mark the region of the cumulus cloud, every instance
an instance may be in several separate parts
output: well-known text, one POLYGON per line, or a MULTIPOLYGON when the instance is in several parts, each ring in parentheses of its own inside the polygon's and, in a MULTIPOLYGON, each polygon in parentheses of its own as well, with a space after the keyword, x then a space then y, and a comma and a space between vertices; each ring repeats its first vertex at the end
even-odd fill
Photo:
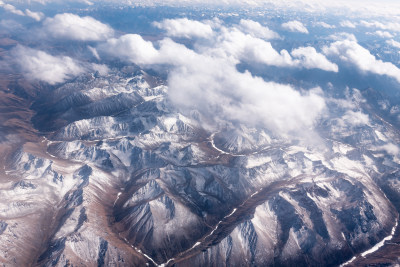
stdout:
POLYGON ((363 113, 360 111, 355 111, 349 110, 343 115, 342 120, 343 125, 360 126, 368 125, 369 123, 369 117, 368 115, 363 113))
MULTIPOLYGON (((235 64, 242 62, 246 62, 252 64, 259 63, 271 66, 301 68, 319 68, 328 71, 333 71, 337 72, 337 66, 327 60, 325 56, 319 53, 313 48, 309 47, 292 51, 294 59, 287 50, 276 51, 268 41, 253 36, 261 33, 255 30, 257 34, 251 35, 241 31, 240 24, 233 27, 227 28, 220 25, 219 32, 212 34, 213 38, 205 44, 195 46, 205 54, 221 58, 225 58, 235 64)), ((181 52, 175 55, 171 54, 167 60, 165 57, 166 51, 161 48, 159 52, 150 41, 145 41, 141 36, 134 34, 128 34, 117 38, 113 38, 102 44, 97 48, 107 54, 124 60, 144 65, 151 64, 155 61, 159 64, 169 64, 172 57, 180 58, 181 52)), ((256 29, 263 30, 257 26, 256 29)), ((272 37, 272 35, 267 36, 272 37)))
POLYGON ((10 4, 0 3, 0 7, 1 5, 4 9, 5 10, 11 13, 22 16, 26 16, 25 15, 23 11, 19 10, 14 6, 10 4))
POLYGON ((69 78, 77 75, 83 73, 84 69, 76 61, 71 58, 66 56, 56 57, 42 51, 19 45, 11 51, 16 63, 22 70, 24 74, 28 79, 35 80, 44 81, 50 84, 54 84, 62 82, 69 78))
POLYGON ((331 25, 325 22, 317 22, 315 25, 325 28, 329 29, 333 29, 337 27, 335 25, 331 25))
POLYGON ((396 40, 390 39, 392 40, 387 40, 386 43, 396 48, 400 48, 400 42, 394 41, 396 40))
POLYGON ((322 54, 317 52, 315 48, 311 47, 299 47, 301 48, 294 49, 291 53, 292 56, 296 58, 300 59, 300 65, 308 69, 316 68, 328 71, 338 72, 338 66, 335 64, 331 62, 322 54))
POLYGON ((396 144, 390 143, 388 143, 384 145, 378 148, 384 150, 388 153, 394 156, 395 156, 399 155, 400 151, 400 149, 396 144))
MULTIPOLYGON (((118 57, 122 59, 126 59, 140 65, 170 65, 168 81, 170 101, 182 111, 197 110, 206 117, 213 121, 214 126, 225 121, 242 123, 252 126, 260 126, 280 135, 300 134, 310 131, 314 123, 325 110, 325 102, 321 90, 317 89, 307 92, 299 91, 290 86, 266 81, 247 72, 242 73, 237 70, 238 57, 250 52, 246 50, 246 45, 241 44, 236 47, 231 47, 232 43, 226 43, 228 37, 221 37, 213 47, 203 47, 197 51, 188 48, 167 38, 159 41, 157 50, 152 43, 144 40, 138 35, 129 34, 109 41, 99 46, 99 50, 118 57)), ((236 36, 232 37, 232 29, 225 29, 231 38, 247 37, 244 42, 257 42, 264 46, 267 42, 242 33, 236 36)), ((267 52, 264 60, 268 61, 270 56, 267 52)), ((277 57, 282 56, 277 52, 277 57)), ((256 49, 250 53, 256 53, 256 49)))
MULTIPOLYGON (((394 0, 383 0, 379 1, 373 0, 337 0, 333 1, 329 0, 254 0, 225 0, 221 1, 205 0, 120 0, 104 0, 101 2, 116 3, 128 6, 154 6, 158 5, 167 6, 186 6, 201 6, 205 7, 216 6, 233 8, 231 6, 240 7, 262 7, 270 9, 275 8, 286 10, 299 10, 311 12, 325 13, 332 14, 347 14, 351 12, 359 14, 376 15, 398 15, 400 8, 400 6, 398 2, 394 0)), ((90 4, 93 2, 86 0, 24 0, 26 2, 39 2, 44 4, 54 2, 80 2, 90 4)), ((10 1, 17 1, 22 2, 23 0, 7 0, 10 1)))
POLYGON ((340 24, 341 27, 352 28, 356 28, 356 25, 350 21, 348 20, 343 20, 345 21, 341 21, 340 24))
POLYGON ((252 35, 253 37, 265 39, 267 40, 280 38, 279 34, 271 30, 267 27, 266 26, 262 26, 259 22, 257 22, 250 20, 241 19, 239 24, 239 28, 240 28, 242 32, 252 35))
POLYGON ((88 71, 94 72, 98 72, 101 75, 105 75, 109 73, 110 70, 109 70, 108 66, 103 64, 89 63, 80 63, 85 69, 86 73, 88 71))
POLYGON ((310 92, 301 93, 290 86, 271 82, 266 82, 261 78, 252 76, 249 72, 239 73, 232 61, 224 57, 217 57, 206 54, 200 54, 170 40, 164 40, 160 47, 160 54, 161 62, 165 64, 168 60, 176 67, 171 71, 168 81, 170 98, 173 103, 184 110, 197 109, 209 118, 213 118, 240 122, 248 125, 265 127, 277 134, 289 134, 295 131, 307 131, 321 114, 325 107, 324 98, 321 96, 322 92, 317 90, 310 92), (173 55, 181 55, 178 59, 173 55))
MULTIPOLYGON (((253 76, 249 71, 239 72, 236 65, 242 62, 262 64, 271 66, 308 69, 317 68, 327 71, 338 72, 338 66, 327 59, 325 55, 320 53, 314 47, 299 47, 290 52, 286 50, 276 51, 268 40, 277 36, 266 27, 253 21, 243 20, 236 24, 226 28, 221 22, 212 24, 212 32, 207 35, 208 41, 198 40, 198 35, 188 34, 195 41, 192 49, 169 38, 165 38, 154 43, 145 40, 138 34, 128 34, 113 38, 97 46, 97 51, 102 55, 106 55, 147 67, 168 66, 168 77, 169 95, 171 102, 183 112, 195 109, 213 122, 211 127, 228 122, 233 123, 237 122, 256 127, 260 126, 279 135, 301 135, 310 132, 315 122, 325 111, 325 101, 322 91, 317 88, 308 92, 296 89, 289 85, 265 81, 261 78, 253 76)), ((209 21, 200 23, 210 25, 209 21)), ((173 37, 177 34, 168 34, 173 37)))
MULTIPOLYGON (((350 13, 361 14, 380 16, 397 16, 400 11, 400 4, 394 0, 383 0, 379 1, 373 0, 337 0, 333 1, 329 0, 250 0, 225 0, 221 1, 207 0, 121 0, 102 0, 101 2, 111 3, 128 6, 149 6, 153 7, 158 5, 180 7, 197 6, 208 7, 212 6, 217 7, 238 7, 245 8, 250 7, 267 8, 270 10, 274 8, 286 10, 297 11, 297 10, 327 14, 347 15, 350 13)), ((96 3, 95 1, 81 0, 9 0, 6 2, 26 2, 24 3, 38 2, 43 4, 52 3, 78 2, 92 5, 96 3)))
POLYGON ((345 62, 346 62, 355 66, 362 72, 368 72, 380 75, 386 75, 395 79, 400 83, 400 69, 393 64, 389 62, 384 62, 381 60, 379 60, 366 49, 360 45, 353 39, 347 39, 345 40, 340 40, 333 43, 329 46, 325 46, 323 49, 324 53, 329 56, 334 56, 345 62))
POLYGON ((319 53, 313 47, 305 47, 293 50, 291 54, 286 50, 284 49, 279 52, 273 48, 271 43, 264 40, 245 33, 239 30, 240 28, 222 28, 218 35, 217 39, 213 43, 213 47, 209 48, 208 53, 221 57, 229 58, 235 62, 259 63, 271 66, 298 68, 308 68, 306 69, 318 68, 324 70, 337 72, 338 69, 336 65, 328 61, 324 55, 319 53))
POLYGON ((44 14, 41 12, 35 12, 31 11, 28 9, 26 9, 25 12, 26 16, 28 16, 32 18, 37 21, 41 21, 44 17, 44 14))
POLYGON ((295 20, 294 21, 290 21, 282 24, 282 28, 283 28, 289 31, 294 32, 298 32, 307 34, 309 33, 307 28, 304 26, 302 22, 295 20))
POLYGON ((354 34, 352 34, 345 32, 338 32, 340 33, 336 33, 329 36, 328 37, 327 39, 338 41, 345 40, 347 39, 348 40, 357 42, 357 40, 354 34))
POLYGON ((42 12, 34 12, 28 9, 25 9, 25 12, 16 8, 16 7, 12 5, 7 3, 7 4, 1 1, 0 2, 0 7, 3 7, 4 10, 8 12, 12 13, 16 15, 23 16, 27 16, 32 18, 37 21, 39 21, 43 19, 44 15, 42 12))
POLYGON ((158 28, 166 30, 168 36, 175 37, 179 37, 190 38, 194 37, 201 38, 208 38, 214 33, 210 25, 200 22, 201 21, 190 20, 186 18, 182 18, 178 19, 166 19, 161 22, 154 22, 153 25, 158 28))
POLYGON ((375 28, 388 31, 400 32, 400 23, 394 22, 386 22, 372 21, 370 22, 363 20, 360 22, 360 26, 361 25, 368 28, 375 28))
POLYGON ((117 57, 123 60, 132 62, 138 64, 151 64, 158 60, 159 54, 150 41, 145 41, 140 35, 134 34, 127 34, 118 38, 114 38, 107 40, 107 42, 99 46, 99 49, 109 55, 117 57))
POLYGON ((84 41, 98 41, 105 40, 113 36, 114 32, 112 28, 107 25, 100 22, 89 16, 83 17, 74 14, 66 13, 56 15, 54 18, 47 18, 43 23, 44 31, 51 36, 55 38, 67 39, 71 40, 84 41))
POLYGON ((256 38, 249 34, 246 34, 236 28, 222 28, 217 38, 213 47, 209 48, 208 52, 220 57, 226 57, 231 59, 236 62, 240 61, 261 63, 274 66, 292 66, 293 62, 289 53, 285 50, 278 52, 272 47, 271 43, 259 38, 256 38))
POLYGON ((53 56, 43 51, 30 48, 24 46, 18 45, 10 52, 13 58, 13 62, 19 67, 27 79, 46 82, 52 85, 63 82, 71 78, 89 70, 99 71, 103 74, 109 70, 105 65, 91 64, 85 64, 67 56, 53 56))
POLYGON ((392 38, 395 36, 389 32, 385 31, 379 31, 381 30, 371 33, 367 33, 369 34, 378 36, 382 38, 392 38))
POLYGON ((240 73, 231 65, 227 65, 223 62, 214 62, 212 69, 208 64, 209 59, 206 58, 196 66, 188 66, 178 68, 171 72, 169 79, 170 100, 179 107, 187 110, 196 109, 200 111, 208 118, 220 119, 243 123, 247 125, 264 127, 278 135, 294 134, 296 132, 300 135, 312 128, 317 118, 322 114, 325 107, 325 101, 319 92, 300 93, 290 86, 271 82, 266 82, 260 78, 252 76, 249 72, 240 73))

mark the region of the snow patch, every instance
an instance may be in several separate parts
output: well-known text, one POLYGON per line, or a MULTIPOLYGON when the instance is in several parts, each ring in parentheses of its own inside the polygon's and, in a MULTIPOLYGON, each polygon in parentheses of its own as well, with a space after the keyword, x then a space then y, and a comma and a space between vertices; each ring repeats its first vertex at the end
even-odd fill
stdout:
POLYGON ((261 166, 272 161, 272 158, 269 156, 266 156, 262 157, 250 157, 248 158, 246 168, 252 168, 256 167, 261 166))

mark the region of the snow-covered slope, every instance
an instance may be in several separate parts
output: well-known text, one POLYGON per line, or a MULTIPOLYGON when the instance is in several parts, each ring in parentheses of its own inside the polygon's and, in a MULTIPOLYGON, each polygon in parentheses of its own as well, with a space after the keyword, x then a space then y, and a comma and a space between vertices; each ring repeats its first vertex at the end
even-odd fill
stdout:
POLYGON ((294 266, 331 266, 340 264, 372 247, 391 234, 398 219, 395 199, 400 199, 399 156, 397 145, 400 137, 396 128, 375 113, 373 108, 361 102, 354 103, 358 110, 369 114, 369 123, 361 126, 348 124, 349 115, 335 100, 331 103, 334 113, 320 121, 318 141, 312 142, 279 138, 264 130, 229 124, 222 129, 214 130, 196 112, 182 113, 171 106, 167 97, 167 86, 160 84, 149 86, 149 75, 139 70, 131 71, 114 70, 105 76, 84 75, 42 96, 31 106, 37 113, 33 119, 34 125, 46 134, 38 144, 25 144, 15 147, 8 157, 5 167, 6 182, 0 184, 0 259, 10 266, 38 265, 43 266, 93 266, 141 266, 145 264, 187 266, 294 266))

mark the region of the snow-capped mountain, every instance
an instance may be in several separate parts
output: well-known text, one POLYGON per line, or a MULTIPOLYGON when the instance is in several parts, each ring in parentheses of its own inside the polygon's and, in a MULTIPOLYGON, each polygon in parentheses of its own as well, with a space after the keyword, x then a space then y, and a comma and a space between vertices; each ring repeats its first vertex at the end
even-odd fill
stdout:
POLYGON ((31 108, 36 112, 32 119, 34 128, 40 133, 39 142, 19 141, 8 146, 3 172, 8 181, 0 186, 0 257, 10 265, 73 266, 231 266, 336 266, 356 257, 354 263, 385 238, 394 240, 399 236, 398 224, 400 196, 400 160, 394 144, 399 144, 400 134, 382 109, 363 100, 372 95, 372 88, 362 92, 355 90, 347 101, 357 108, 350 112, 338 98, 330 101, 332 113, 318 122, 318 140, 308 142, 279 137, 265 130, 227 123, 221 130, 206 125, 205 118, 194 110, 188 112, 175 109, 168 98, 168 85, 139 69, 116 69, 107 74, 85 74, 57 88, 43 89, 33 101, 31 108), (368 115, 368 124, 346 123, 362 113, 368 115))

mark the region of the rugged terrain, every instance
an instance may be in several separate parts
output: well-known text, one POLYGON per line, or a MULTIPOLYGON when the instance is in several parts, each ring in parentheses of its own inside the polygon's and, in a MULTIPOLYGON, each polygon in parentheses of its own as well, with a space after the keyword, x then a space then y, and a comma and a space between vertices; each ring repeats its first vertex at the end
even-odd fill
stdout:
POLYGON ((154 77, 137 68, 123 68, 102 76, 97 73, 88 73, 60 86, 25 85, 22 81, 9 84, 2 89, 1 107, 8 112, 2 112, 0 188, 0 262, 6 266, 121 266, 161 265, 166 266, 337 266, 355 257, 348 265, 360 266, 370 263, 389 264, 398 263, 400 232, 398 225, 400 194, 400 161, 392 146, 400 141, 399 128, 394 117, 399 115, 381 108, 379 103, 386 100, 382 95, 380 100, 373 89, 349 92, 345 100, 332 98, 329 103, 332 114, 318 122, 318 140, 312 142, 277 136, 265 130, 229 123, 221 127, 212 126, 198 111, 182 112, 173 108, 168 98, 168 88, 160 78, 154 77), (369 124, 360 126, 344 124, 342 119, 349 115, 346 103, 351 104, 355 112, 361 111, 369 115, 369 124), (382 257, 381 245, 387 253, 382 257))

